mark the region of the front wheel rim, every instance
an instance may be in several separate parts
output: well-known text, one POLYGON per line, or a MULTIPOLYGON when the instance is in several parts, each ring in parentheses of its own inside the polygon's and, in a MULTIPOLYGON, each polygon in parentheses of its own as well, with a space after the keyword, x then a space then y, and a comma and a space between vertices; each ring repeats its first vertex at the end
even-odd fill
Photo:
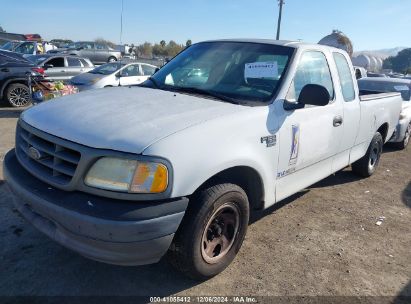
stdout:
POLYGON ((240 211, 233 203, 229 202, 219 207, 211 216, 204 230, 201 242, 201 253, 204 260, 210 264, 215 264, 221 261, 228 253, 236 241, 240 225, 240 211))
POLYGON ((9 94, 9 101, 11 104, 19 107, 27 105, 30 101, 29 91, 21 87, 17 87, 17 88, 12 89, 9 94))

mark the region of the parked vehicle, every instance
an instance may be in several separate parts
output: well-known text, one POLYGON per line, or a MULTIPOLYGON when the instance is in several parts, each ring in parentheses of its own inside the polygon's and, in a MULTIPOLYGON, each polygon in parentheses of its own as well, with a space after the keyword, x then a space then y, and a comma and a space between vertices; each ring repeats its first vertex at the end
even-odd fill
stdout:
POLYGON ((390 140, 390 142, 395 144, 399 149, 405 149, 409 143, 411 131, 411 80, 389 78, 391 79, 381 78, 372 78, 368 79, 362 79, 358 81, 359 89, 362 94, 372 94, 386 92, 400 92, 403 99, 402 111, 401 111, 398 124, 394 133, 390 140))
POLYGON ((37 228, 61 244, 93 259, 113 264, 138 265, 156 262, 168 252, 169 259, 179 270, 196 279, 209 278, 219 273, 231 263, 242 245, 248 226, 250 210, 266 208, 351 164, 354 172, 365 177, 372 175, 378 167, 383 144, 390 138, 398 121, 402 101, 399 93, 360 96, 349 56, 342 50, 325 46, 291 42, 263 40, 225 40, 199 43, 187 48, 140 86, 101 90, 69 96, 31 108, 21 115, 16 134, 16 148, 5 156, 3 173, 11 189, 20 198, 15 200, 16 209, 37 228))
POLYGON ((15 47, 13 51, 17 53, 23 54, 24 57, 26 57, 39 54, 44 54, 51 50, 57 48, 53 45, 47 42, 43 41, 44 42, 30 41, 24 41, 15 47))
POLYGON ((108 63, 100 66, 88 72, 72 78, 70 82, 81 90, 79 91, 109 87, 120 86, 126 86, 139 84, 143 82, 152 75, 154 74, 157 67, 148 64, 135 62, 116 62, 112 63, 108 63))
POLYGON ((113 49, 107 45, 102 43, 88 42, 77 42, 70 45, 68 49, 62 51, 71 55, 76 55, 82 57, 88 58, 95 64, 101 64, 109 62, 113 62, 117 61, 121 59, 121 52, 113 49))
POLYGON ((12 40, 13 41, 8 41, 1 46, 0 49, 3 50, 7 51, 11 51, 13 52, 18 45, 22 43, 22 41, 12 40))
POLYGON ((355 73, 356 79, 359 79, 367 77, 367 73, 366 69, 362 67, 354 66, 355 73))
POLYGON ((48 78, 53 80, 68 81, 73 77, 78 75, 93 70, 94 66, 88 58, 84 58, 75 56, 60 54, 45 54, 41 55, 34 55, 27 58, 39 66, 40 66, 46 70, 45 74, 48 78))
POLYGON ((28 73, 34 76, 39 76, 44 75, 44 69, 23 58, 20 54, 6 51, 0 51, 0 99, 5 99, 12 107, 23 107, 29 105, 31 101, 30 91, 28 85, 28 73))

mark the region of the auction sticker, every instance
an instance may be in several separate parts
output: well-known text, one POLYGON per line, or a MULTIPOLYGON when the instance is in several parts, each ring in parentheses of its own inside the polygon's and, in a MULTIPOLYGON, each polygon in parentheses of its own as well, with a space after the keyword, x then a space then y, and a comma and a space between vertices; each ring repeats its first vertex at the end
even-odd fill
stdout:
POLYGON ((246 63, 245 66, 244 75, 245 79, 250 78, 274 78, 278 77, 278 63, 276 62, 256 62, 252 63, 246 63))

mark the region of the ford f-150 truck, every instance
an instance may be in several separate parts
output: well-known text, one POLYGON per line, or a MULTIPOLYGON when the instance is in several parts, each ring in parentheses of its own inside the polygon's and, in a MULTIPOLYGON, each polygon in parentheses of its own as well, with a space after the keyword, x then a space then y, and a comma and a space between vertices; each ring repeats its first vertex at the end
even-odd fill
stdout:
POLYGON ((4 176, 15 195, 14 202, 19 212, 38 229, 59 243, 91 259, 119 265, 139 265, 157 262, 165 255, 181 271, 194 278, 203 279, 216 275, 229 265, 241 247, 252 210, 267 208, 339 170, 351 165, 354 172, 365 177, 372 175, 378 166, 383 145, 392 135, 398 121, 402 102, 400 94, 392 93, 360 96, 350 59, 344 51, 329 47, 298 42, 259 40, 221 40, 198 43, 187 48, 140 86, 116 88, 87 92, 38 105, 23 112, 18 122, 16 133, 16 147, 5 156, 4 176))

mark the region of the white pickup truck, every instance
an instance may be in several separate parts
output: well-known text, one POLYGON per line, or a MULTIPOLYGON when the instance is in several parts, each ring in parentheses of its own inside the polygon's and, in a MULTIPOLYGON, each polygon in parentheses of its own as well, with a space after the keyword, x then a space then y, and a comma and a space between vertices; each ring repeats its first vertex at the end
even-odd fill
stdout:
POLYGON ((41 104, 25 111, 18 122, 16 134, 16 147, 5 156, 4 174, 10 188, 15 194, 14 203, 21 214, 38 229, 59 243, 91 259, 119 265, 139 265, 157 262, 166 254, 179 270, 194 278, 203 279, 216 275, 229 265, 239 251, 246 233, 250 211, 269 207, 285 198, 350 165, 355 173, 365 177, 372 175, 378 165, 383 145, 391 136, 398 122, 402 101, 399 93, 387 93, 360 97, 350 59, 345 52, 334 48, 297 42, 258 40, 223 40, 198 43, 187 48, 140 86, 116 88, 86 92, 41 104))

